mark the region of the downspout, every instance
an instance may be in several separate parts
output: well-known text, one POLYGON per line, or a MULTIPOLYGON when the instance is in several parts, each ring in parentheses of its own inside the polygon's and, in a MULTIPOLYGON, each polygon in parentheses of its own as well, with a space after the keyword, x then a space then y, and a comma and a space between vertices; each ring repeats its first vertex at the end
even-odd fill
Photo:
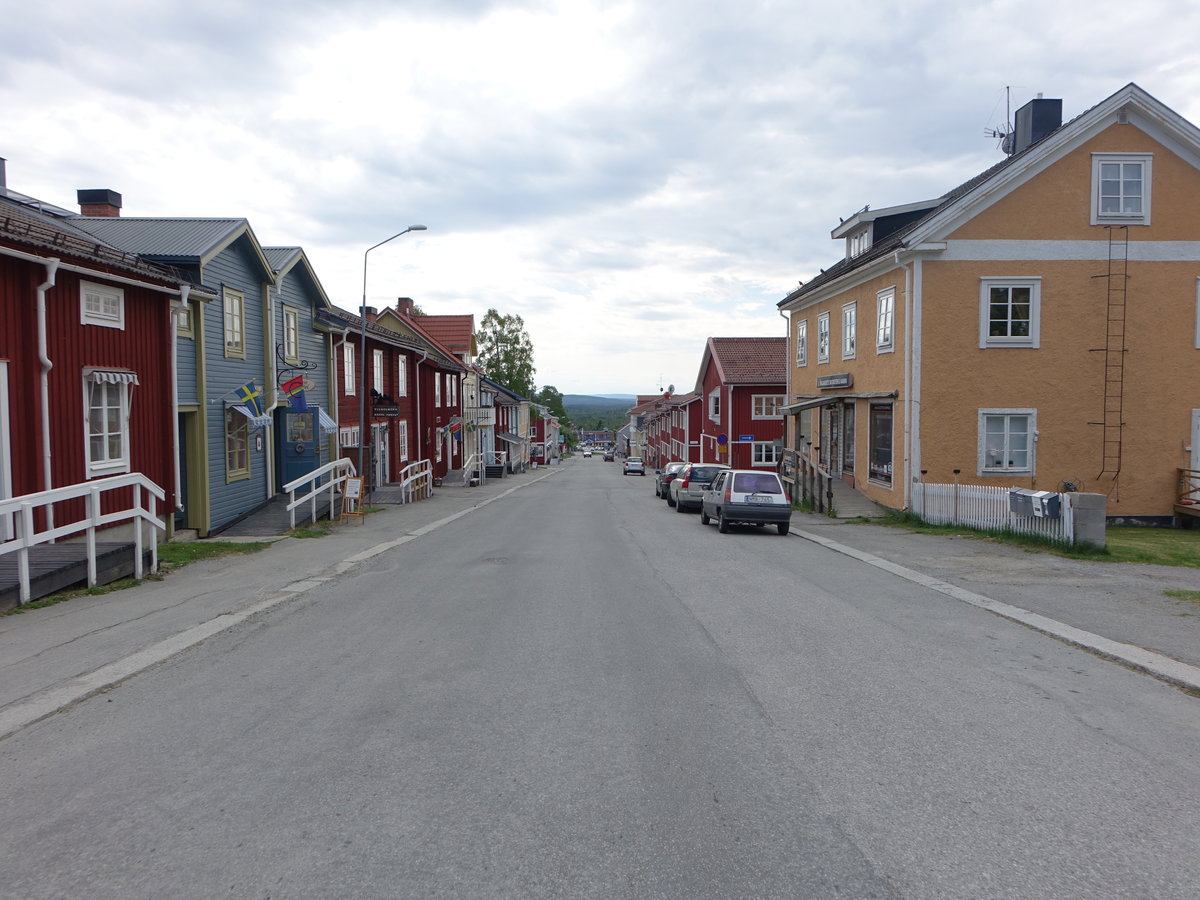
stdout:
MULTIPOLYGON (((266 435, 265 449, 266 457, 265 499, 270 500, 274 495, 275 461, 275 447, 278 436, 275 429, 274 416, 277 383, 275 364, 275 322, 274 315, 275 305, 272 301, 272 286, 266 285, 264 289, 264 311, 265 325, 264 350, 264 380, 263 395, 264 401, 270 397, 269 407, 264 403, 264 412, 271 412, 272 422, 264 428, 266 435)), ((278 296, 278 287, 274 291, 278 296)))
MULTIPOLYGON (((61 260, 55 258, 45 260, 46 281, 37 288, 38 357, 40 362, 41 418, 43 473, 43 490, 51 490, 53 486, 52 480, 50 431, 49 374, 54 365, 48 356, 46 314, 46 292, 56 284, 56 274, 61 260)), ((47 526, 53 529, 53 505, 48 505, 46 508, 47 526)))
POLYGON ((171 354, 171 373, 174 450, 174 470, 175 511, 182 511, 182 474, 180 462, 181 438, 179 426, 178 338, 177 333, 179 312, 188 310, 189 306, 190 285, 181 284, 179 304, 173 310, 171 334, 172 349, 171 354))
POLYGON ((420 364, 428 360, 428 354, 426 350, 422 350, 422 358, 414 362, 415 399, 416 439, 417 445, 416 449, 417 461, 425 459, 422 426, 421 404, 422 390, 422 384, 420 376, 420 364))
POLYGON ((895 264, 904 270, 905 278, 904 297, 905 301, 904 382, 904 447, 903 452, 905 476, 902 501, 904 510, 911 509, 911 487, 914 480, 913 467, 913 379, 913 334, 912 304, 913 272, 910 263, 902 263, 900 259, 901 250, 897 249, 893 256, 895 264))
POLYGON ((332 375, 329 379, 327 401, 338 429, 332 440, 333 446, 331 453, 331 461, 341 458, 340 404, 338 402, 337 388, 338 356, 337 352, 346 342, 346 330, 341 330, 340 335, 340 340, 335 341, 331 338, 329 342, 330 352, 329 371, 332 375))
MULTIPOLYGON (((785 363, 785 392, 784 405, 787 406, 793 395, 792 388, 793 367, 796 359, 796 350, 791 345, 792 338, 791 319, 789 314, 779 307, 778 314, 785 320, 787 333, 785 347, 789 348, 790 352, 785 351, 786 356, 785 363)), ((787 422, 788 416, 784 415, 784 448, 790 449, 788 435, 789 430, 787 422)), ((799 417, 796 413, 794 430, 798 432, 799 417)), ((796 438, 797 451, 799 444, 799 434, 796 438)))

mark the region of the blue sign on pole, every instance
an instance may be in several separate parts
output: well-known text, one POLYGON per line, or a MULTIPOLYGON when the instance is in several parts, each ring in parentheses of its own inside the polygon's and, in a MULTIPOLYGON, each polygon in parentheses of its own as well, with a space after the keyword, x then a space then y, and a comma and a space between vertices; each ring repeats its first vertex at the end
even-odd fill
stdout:
POLYGON ((717 444, 721 446, 727 445, 728 440, 728 436, 724 433, 722 433, 717 436, 717 444))

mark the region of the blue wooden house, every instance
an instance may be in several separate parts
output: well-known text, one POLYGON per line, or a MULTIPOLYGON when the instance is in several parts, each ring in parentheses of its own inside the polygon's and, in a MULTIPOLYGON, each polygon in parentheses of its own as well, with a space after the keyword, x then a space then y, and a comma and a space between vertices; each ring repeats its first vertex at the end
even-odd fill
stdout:
POLYGON ((191 304, 180 311, 176 324, 178 351, 178 403, 181 467, 186 474, 175 527, 193 529, 203 536, 215 533, 269 501, 277 489, 274 408, 276 402, 273 327, 278 284, 276 271, 245 218, 129 218, 111 210, 99 215, 78 217, 73 223, 108 243, 151 261, 172 265, 217 295, 217 301, 191 304))

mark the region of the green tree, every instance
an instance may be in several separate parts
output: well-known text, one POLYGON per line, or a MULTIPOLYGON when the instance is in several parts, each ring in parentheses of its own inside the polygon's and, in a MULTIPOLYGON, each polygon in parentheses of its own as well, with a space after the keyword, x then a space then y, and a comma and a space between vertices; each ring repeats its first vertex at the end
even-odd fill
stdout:
POLYGON ((559 419, 560 423, 567 424, 571 421, 565 410, 563 396, 555 386, 545 385, 540 390, 534 399, 549 409, 552 415, 559 419))
POLYGON ((533 346, 522 318, 518 314, 503 315, 491 307, 482 319, 476 336, 478 349, 477 363, 488 377, 522 397, 532 398, 535 388, 534 381, 533 346))

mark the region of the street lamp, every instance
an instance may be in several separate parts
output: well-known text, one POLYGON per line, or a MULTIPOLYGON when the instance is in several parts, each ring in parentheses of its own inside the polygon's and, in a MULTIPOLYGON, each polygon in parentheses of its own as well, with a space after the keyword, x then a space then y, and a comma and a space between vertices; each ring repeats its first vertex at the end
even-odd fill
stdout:
POLYGON ((402 231, 364 250, 362 306, 360 308, 360 351, 359 422, 358 476, 365 478, 363 466, 364 462, 363 456, 367 427, 365 412, 365 399, 367 391, 367 360, 366 333, 367 311, 367 270, 368 254, 373 250, 409 232, 426 230, 426 225, 412 225, 402 231))

